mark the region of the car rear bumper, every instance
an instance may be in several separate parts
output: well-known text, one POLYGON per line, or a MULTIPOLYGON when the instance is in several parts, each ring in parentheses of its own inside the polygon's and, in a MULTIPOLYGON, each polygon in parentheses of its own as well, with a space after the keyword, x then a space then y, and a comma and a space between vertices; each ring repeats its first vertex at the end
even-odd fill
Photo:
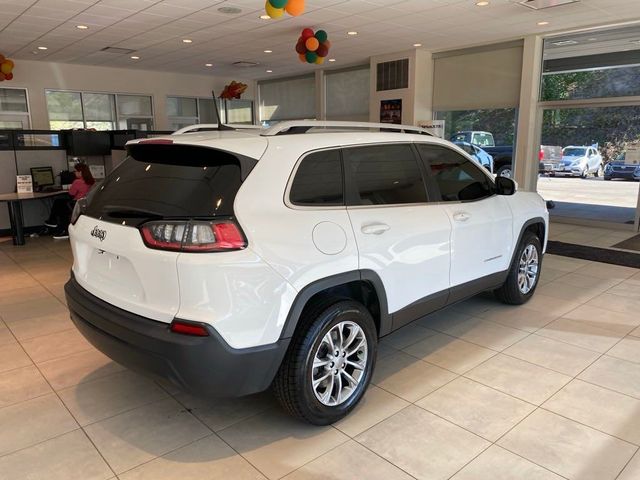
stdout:
POLYGON ((199 395, 214 397, 233 397, 246 395, 266 390, 270 385, 288 348, 289 339, 282 339, 274 344, 244 349, 232 349, 213 328, 208 325, 209 337, 200 337, 171 333, 168 324, 139 316, 116 307, 94 296, 81 287, 72 276, 65 286, 65 292, 72 320, 78 329, 91 344, 118 363, 156 378, 168 380, 181 389, 199 395))

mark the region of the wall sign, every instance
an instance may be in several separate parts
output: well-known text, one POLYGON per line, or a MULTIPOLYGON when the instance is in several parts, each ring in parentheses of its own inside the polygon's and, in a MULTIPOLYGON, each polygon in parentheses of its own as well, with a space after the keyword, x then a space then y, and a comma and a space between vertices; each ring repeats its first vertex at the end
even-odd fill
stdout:
POLYGON ((426 129, 436 137, 444 139, 445 131, 445 120, 425 120, 418 122, 418 126, 426 129))
POLYGON ((402 124, 402 99, 395 99, 393 100, 382 100, 380 104, 380 123, 402 124))

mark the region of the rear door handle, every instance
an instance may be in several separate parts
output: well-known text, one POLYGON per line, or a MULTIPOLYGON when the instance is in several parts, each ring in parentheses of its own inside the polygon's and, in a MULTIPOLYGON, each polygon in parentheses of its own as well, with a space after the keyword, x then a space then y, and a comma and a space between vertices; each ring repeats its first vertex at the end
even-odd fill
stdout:
POLYGON ((389 225, 382 223, 374 223, 372 224, 367 224, 362 226, 361 229, 362 233, 367 234, 379 235, 385 232, 390 229, 389 225))
POLYGON ((471 217, 470 213, 464 212, 457 212, 453 214, 453 219, 456 221, 460 222, 464 222, 468 221, 471 217))

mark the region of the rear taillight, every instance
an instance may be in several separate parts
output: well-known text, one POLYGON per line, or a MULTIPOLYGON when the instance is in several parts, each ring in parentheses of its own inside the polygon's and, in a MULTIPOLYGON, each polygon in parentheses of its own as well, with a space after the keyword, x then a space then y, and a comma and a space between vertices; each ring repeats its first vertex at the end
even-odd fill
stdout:
POLYGON ((209 336, 207 329, 203 325, 195 323, 186 322, 178 320, 174 320, 170 326, 170 330, 175 333, 194 336, 209 336))
POLYGON ((140 229, 144 243, 150 248, 165 250, 188 252, 216 252, 246 249, 247 243, 238 225, 232 220, 221 220, 219 221, 154 221, 143 224, 140 229))

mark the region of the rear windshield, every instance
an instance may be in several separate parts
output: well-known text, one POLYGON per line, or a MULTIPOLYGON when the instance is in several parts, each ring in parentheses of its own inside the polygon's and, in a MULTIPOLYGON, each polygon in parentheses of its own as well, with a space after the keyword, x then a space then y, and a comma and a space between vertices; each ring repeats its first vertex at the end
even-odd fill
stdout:
POLYGON ((106 178, 102 185, 97 187, 86 210, 87 215, 107 221, 136 225, 150 219, 167 218, 207 218, 233 215, 233 205, 236 194, 242 182, 242 161, 232 154, 214 149, 181 145, 138 144, 130 147, 127 158, 106 178))

